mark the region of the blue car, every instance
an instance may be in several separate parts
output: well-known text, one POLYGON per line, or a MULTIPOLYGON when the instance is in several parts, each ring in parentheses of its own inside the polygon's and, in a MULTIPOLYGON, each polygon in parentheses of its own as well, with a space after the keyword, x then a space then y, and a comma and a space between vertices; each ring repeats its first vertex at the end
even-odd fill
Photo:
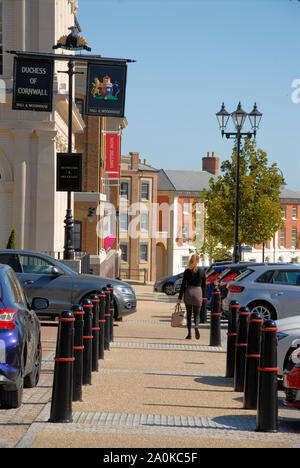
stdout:
POLYGON ((49 306, 48 300, 43 298, 34 298, 30 307, 29 307, 21 286, 12 268, 7 265, 0 265, 0 408, 16 408, 20 406, 22 402, 23 387, 31 388, 37 385, 40 373, 42 352, 41 354, 40 323, 33 309, 43 309, 49 306))
POLYGON ((222 272, 227 268, 228 264, 212 264, 206 272, 206 285, 207 289, 206 293, 207 297, 207 307, 210 308, 211 302, 211 298, 212 292, 215 286, 215 282, 222 272))
MULTIPOLYGON (((174 275, 161 278, 155 282, 154 287, 154 291, 157 292, 163 292, 168 295, 175 295, 178 291, 176 288, 177 281, 180 280, 182 281, 183 276, 183 272, 180 273, 175 275, 174 275)), ((179 288, 180 290, 180 285, 179 288)))

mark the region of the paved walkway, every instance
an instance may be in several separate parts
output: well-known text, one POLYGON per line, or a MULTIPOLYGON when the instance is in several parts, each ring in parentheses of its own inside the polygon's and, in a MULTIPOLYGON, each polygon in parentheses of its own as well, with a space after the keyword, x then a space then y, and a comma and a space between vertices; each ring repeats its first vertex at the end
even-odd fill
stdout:
POLYGON ((49 340, 47 353, 43 359, 43 371, 38 387, 34 389, 25 389, 22 408, 14 410, 0 410, 0 425, 9 429, 6 433, 0 432, 0 447, 36 448, 43 447, 166 448, 171 447, 193 448, 216 447, 300 447, 300 436, 299 411, 284 407, 281 393, 279 400, 279 420, 280 430, 277 434, 256 432, 256 410, 243 410, 243 395, 233 391, 233 380, 225 378, 226 354, 226 323, 222 323, 222 347, 209 347, 209 323, 201 325, 201 336, 199 341, 193 340, 188 342, 184 339, 186 332, 185 328, 172 329, 169 320, 174 300, 157 294, 153 297, 150 286, 137 286, 138 302, 138 312, 114 327, 114 339, 100 364, 99 372, 92 373, 92 385, 83 387, 83 402, 73 402, 73 422, 65 424, 49 423, 55 350, 55 340, 49 340), (17 444, 11 439, 9 431, 10 426, 19 431, 19 438, 17 444))

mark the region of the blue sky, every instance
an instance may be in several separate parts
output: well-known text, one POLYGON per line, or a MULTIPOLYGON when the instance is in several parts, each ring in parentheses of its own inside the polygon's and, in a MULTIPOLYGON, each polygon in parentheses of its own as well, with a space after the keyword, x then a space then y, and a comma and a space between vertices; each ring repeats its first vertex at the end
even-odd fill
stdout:
MULTIPOLYGON (((123 132, 122 154, 136 151, 156 168, 202 170, 202 156, 214 151, 221 162, 231 157, 233 140, 222 139, 215 114, 220 110, 223 100, 228 112, 233 112, 240 100, 244 111, 251 112, 255 101, 263 115, 257 138, 257 146, 267 152, 270 165, 275 162, 282 171, 289 189, 300 191, 300 3, 295 0, 79 0, 78 19, 84 36, 92 49, 92 54, 100 54, 105 57, 129 58, 137 61, 128 65, 125 114, 129 124, 123 132)), ((242 130, 248 131, 251 125, 247 123, 242 130)), ((234 130, 229 122, 227 131, 234 130)))

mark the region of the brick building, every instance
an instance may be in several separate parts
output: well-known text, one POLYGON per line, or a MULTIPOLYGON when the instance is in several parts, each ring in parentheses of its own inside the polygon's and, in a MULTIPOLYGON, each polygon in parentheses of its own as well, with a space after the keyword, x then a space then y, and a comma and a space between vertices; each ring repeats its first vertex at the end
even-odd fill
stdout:
POLYGON ((158 170, 149 165, 145 159, 141 162, 138 152, 131 152, 129 155, 121 157, 121 177, 120 198, 119 227, 121 258, 120 271, 122 279, 129 278, 144 281, 155 281, 156 277, 156 250, 155 246, 156 242, 156 214, 155 210, 157 201, 157 182, 158 170))

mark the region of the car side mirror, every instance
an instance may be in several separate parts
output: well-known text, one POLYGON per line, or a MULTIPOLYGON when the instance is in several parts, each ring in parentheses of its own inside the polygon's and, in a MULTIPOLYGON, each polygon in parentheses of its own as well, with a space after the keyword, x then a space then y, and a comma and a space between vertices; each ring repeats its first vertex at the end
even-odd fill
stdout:
POLYGON ((30 308, 34 310, 40 310, 47 309, 49 306, 49 300, 45 298, 39 297, 34 297, 32 301, 31 306, 30 308))
POLYGON ((62 275, 62 273, 57 267, 53 267, 51 271, 51 272, 54 276, 58 276, 62 275))

